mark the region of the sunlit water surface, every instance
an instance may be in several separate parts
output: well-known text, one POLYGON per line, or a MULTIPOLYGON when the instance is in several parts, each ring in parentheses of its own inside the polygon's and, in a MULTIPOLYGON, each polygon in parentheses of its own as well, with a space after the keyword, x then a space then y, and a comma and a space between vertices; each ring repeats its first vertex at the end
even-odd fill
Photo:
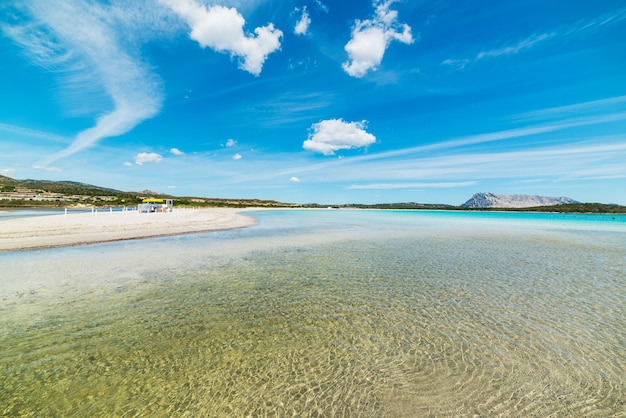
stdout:
POLYGON ((1 285, 0 290, 0 416, 64 417, 71 416, 184 416, 417 417, 440 416, 625 416, 626 406, 626 221, 623 216, 342 211, 273 211, 252 213, 260 222, 257 228, 101 245, 0 254, 1 285))

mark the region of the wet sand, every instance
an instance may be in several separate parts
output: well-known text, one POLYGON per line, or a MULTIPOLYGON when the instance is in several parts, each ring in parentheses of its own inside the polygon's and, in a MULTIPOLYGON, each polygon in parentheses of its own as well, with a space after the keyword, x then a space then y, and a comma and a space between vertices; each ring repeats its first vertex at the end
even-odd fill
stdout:
POLYGON ((174 235, 240 228, 254 225, 256 221, 249 217, 239 214, 237 209, 221 208, 209 209, 177 209, 168 213, 139 213, 135 211, 114 212, 104 211, 89 213, 73 213, 4 220, 0 225, 0 252, 70 246, 174 235))

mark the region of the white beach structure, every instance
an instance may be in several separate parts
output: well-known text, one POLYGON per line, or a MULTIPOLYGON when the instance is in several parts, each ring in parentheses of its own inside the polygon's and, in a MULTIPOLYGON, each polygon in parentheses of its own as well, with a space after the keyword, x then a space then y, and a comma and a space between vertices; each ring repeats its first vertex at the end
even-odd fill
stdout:
POLYGON ((147 199, 143 199, 142 203, 138 204, 138 209, 139 213, 167 212, 173 212, 173 199, 145 198, 147 199))

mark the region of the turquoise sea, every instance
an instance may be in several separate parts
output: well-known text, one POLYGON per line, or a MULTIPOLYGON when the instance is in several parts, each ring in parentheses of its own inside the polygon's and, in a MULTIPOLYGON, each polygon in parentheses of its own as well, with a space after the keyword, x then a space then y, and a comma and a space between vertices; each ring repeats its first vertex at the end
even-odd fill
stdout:
POLYGON ((323 210, 280 210, 246 212, 260 221, 254 228, 67 248, 0 253, 0 416, 59 417, 436 417, 626 417, 626 217, 622 215, 583 215, 489 212, 323 210))

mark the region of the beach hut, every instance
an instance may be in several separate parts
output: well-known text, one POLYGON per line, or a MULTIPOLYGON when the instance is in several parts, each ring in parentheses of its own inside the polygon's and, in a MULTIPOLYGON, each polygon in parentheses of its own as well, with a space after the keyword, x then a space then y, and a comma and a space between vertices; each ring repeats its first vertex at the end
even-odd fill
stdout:
POLYGON ((166 212, 171 212, 173 209, 173 199, 148 198, 144 198, 138 206, 138 211, 141 213, 166 212))

